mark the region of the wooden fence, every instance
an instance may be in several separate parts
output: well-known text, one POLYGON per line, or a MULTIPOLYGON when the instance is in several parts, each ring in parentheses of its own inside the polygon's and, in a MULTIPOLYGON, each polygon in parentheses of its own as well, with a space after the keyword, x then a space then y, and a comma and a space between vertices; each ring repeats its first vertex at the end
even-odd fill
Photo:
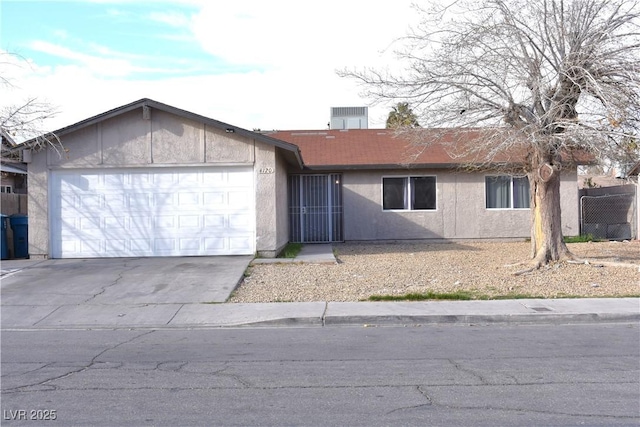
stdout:
POLYGON ((5 215, 22 214, 28 215, 27 208, 27 194, 4 193, 0 193, 0 213, 5 215))

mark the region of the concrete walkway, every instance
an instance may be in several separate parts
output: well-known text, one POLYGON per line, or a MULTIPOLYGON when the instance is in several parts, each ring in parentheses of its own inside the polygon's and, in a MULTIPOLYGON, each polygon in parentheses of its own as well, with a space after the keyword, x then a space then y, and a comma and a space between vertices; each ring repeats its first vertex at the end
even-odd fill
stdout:
MULTIPOLYGON (((640 322, 640 298, 544 299, 477 301, 374 302, 316 302, 241 304, 162 300, 141 303, 133 299, 116 298, 107 302, 95 297, 82 302, 70 300, 68 295, 31 303, 26 298, 20 303, 7 304, 4 294, 0 325, 3 330, 27 329, 158 328, 211 328, 248 326, 283 327, 320 327, 331 325, 366 327, 371 326, 446 324, 475 325, 483 324, 540 323, 613 322, 640 322)), ((306 245, 296 259, 257 259, 252 262, 289 262, 336 263, 330 244, 306 245)), ((116 281, 123 281, 120 275, 116 281)))
POLYGON ((294 258, 257 258, 252 261, 252 264, 281 263, 302 263, 325 264, 335 264, 337 261, 334 255, 332 245, 330 244, 307 244, 302 247, 298 255, 294 258))

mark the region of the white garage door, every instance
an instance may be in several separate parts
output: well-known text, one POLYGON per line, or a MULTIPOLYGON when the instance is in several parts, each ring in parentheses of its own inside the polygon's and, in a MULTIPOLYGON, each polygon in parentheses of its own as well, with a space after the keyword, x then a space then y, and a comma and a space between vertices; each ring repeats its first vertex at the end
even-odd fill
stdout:
POLYGON ((255 251, 255 220, 253 174, 251 167, 176 168, 70 171, 53 171, 51 178, 50 214, 52 254, 54 258, 172 256, 251 254, 255 251))

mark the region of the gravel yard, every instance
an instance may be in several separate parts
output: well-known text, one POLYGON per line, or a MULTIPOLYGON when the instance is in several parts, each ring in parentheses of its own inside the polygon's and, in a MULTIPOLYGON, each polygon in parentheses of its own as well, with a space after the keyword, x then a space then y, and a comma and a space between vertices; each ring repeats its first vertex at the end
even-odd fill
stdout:
POLYGON ((523 294, 528 296, 549 298, 567 296, 598 297, 640 295, 640 241, 623 242, 576 243, 568 245, 575 255, 592 260, 591 265, 579 265, 560 263, 518 277, 512 274, 524 267, 504 267, 528 259, 530 247, 528 242, 400 243, 342 243, 333 246, 339 260, 338 264, 260 264, 250 267, 249 274, 228 302, 358 301, 367 299, 373 295, 401 295, 412 293, 470 291, 478 295, 493 297, 523 294), (599 266, 597 262, 612 261, 637 264, 638 268, 599 266))

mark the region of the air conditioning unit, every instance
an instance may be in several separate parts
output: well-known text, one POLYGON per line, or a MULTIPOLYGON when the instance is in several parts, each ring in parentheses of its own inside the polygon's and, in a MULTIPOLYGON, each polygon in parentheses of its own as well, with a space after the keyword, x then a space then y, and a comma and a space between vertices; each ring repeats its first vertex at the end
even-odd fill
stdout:
POLYGON ((330 129, 368 129, 368 107, 332 107, 330 117, 330 129))

